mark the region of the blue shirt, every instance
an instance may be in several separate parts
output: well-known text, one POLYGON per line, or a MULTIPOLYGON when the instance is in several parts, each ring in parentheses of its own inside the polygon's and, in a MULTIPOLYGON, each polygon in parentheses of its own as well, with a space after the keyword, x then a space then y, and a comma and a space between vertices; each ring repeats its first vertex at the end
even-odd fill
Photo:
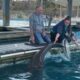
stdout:
POLYGON ((34 31, 32 32, 41 31, 41 33, 43 29, 44 30, 43 17, 43 15, 35 13, 34 13, 30 16, 29 21, 30 25, 30 29, 34 31))

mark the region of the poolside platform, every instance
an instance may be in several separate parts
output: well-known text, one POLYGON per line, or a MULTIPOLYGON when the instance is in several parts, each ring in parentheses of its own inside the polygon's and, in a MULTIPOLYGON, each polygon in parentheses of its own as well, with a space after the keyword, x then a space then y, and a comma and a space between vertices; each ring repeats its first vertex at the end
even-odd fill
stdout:
MULTIPOLYGON (((28 45, 24 43, 11 43, 7 44, 4 44, 0 45, 0 64, 9 63, 14 63, 15 62, 16 64, 17 61, 26 60, 32 58, 33 55, 37 53, 41 50, 41 48, 45 47, 43 46, 34 46, 28 45)), ((70 44, 71 51, 76 52, 74 51, 78 51, 78 50, 75 45, 76 44, 70 44)), ((80 47, 80 44, 79 45, 80 47)), ((80 51, 80 50, 79 49, 79 51, 80 51)))
POLYGON ((16 63, 18 61, 26 60, 31 58, 35 53, 39 52, 39 50, 43 47, 41 46, 36 46, 38 47, 35 46, 27 45, 24 43, 10 43, 8 44, 1 44, 0 47, 0 64, 11 63, 16 63))
MULTIPOLYGON (((19 61, 30 59, 32 58, 34 54, 38 53, 44 46, 35 46, 27 44, 24 43, 28 42, 28 41, 30 35, 29 30, 23 31, 13 30, 15 31, 1 32, 0 33, 0 64, 9 63, 13 63, 13 64, 19 61), (24 39, 26 40, 23 40, 24 39)), ((73 52, 77 51, 80 52, 80 49, 77 49, 76 45, 74 43, 70 43, 70 50, 73 52)), ((79 41, 79 45, 80 47, 80 43, 79 41)))

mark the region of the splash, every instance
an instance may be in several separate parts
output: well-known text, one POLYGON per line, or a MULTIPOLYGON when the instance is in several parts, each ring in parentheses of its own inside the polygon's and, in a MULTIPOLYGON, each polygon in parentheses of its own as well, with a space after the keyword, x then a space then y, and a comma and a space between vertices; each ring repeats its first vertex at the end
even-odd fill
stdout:
POLYGON ((69 46, 69 44, 67 40, 64 40, 62 44, 63 44, 64 48, 63 47, 63 51, 64 52, 60 53, 61 58, 65 61, 71 61, 71 52, 69 46))
POLYGON ((31 77, 32 74, 28 72, 27 73, 23 73, 12 75, 13 76, 9 77, 9 80, 30 80, 27 78, 31 77))
MULTIPOLYGON (((71 61, 71 52, 69 46, 69 44, 67 40, 64 40, 62 44, 63 44, 64 47, 60 49, 60 50, 55 53, 57 54, 50 54, 50 50, 49 53, 48 51, 45 57, 45 60, 47 58, 51 58, 53 61, 58 62, 67 61, 71 61)), ((54 52, 55 51, 51 52, 54 53, 54 52)))

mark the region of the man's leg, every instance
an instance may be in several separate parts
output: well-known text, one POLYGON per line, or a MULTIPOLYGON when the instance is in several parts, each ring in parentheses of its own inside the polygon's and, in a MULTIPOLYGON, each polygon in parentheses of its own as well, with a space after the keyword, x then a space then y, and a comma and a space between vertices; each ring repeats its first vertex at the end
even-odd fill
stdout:
POLYGON ((49 37, 50 36, 44 35, 42 35, 43 38, 45 42, 50 43, 51 43, 51 41, 49 37))
POLYGON ((40 32, 35 32, 34 37, 35 35, 35 42, 38 44, 42 44, 46 42, 44 41, 40 32))

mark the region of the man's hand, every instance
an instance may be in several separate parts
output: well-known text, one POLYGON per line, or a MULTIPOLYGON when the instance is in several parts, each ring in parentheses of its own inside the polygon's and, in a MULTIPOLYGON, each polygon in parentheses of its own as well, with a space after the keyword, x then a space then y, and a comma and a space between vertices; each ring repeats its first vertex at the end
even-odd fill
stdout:
POLYGON ((30 41, 33 43, 35 43, 35 37, 33 35, 30 37, 30 41))
POLYGON ((44 32, 41 33, 45 36, 46 34, 45 30, 44 32))
POLYGON ((72 38, 72 40, 75 44, 77 47, 78 49, 79 47, 79 45, 76 38, 75 37, 74 35, 72 38))
POLYGON ((78 47, 76 48, 79 48, 79 45, 77 41, 75 40, 73 40, 74 44, 78 47))
POLYGON ((58 34, 57 32, 55 39, 54 44, 57 42, 60 36, 59 32, 58 34))

